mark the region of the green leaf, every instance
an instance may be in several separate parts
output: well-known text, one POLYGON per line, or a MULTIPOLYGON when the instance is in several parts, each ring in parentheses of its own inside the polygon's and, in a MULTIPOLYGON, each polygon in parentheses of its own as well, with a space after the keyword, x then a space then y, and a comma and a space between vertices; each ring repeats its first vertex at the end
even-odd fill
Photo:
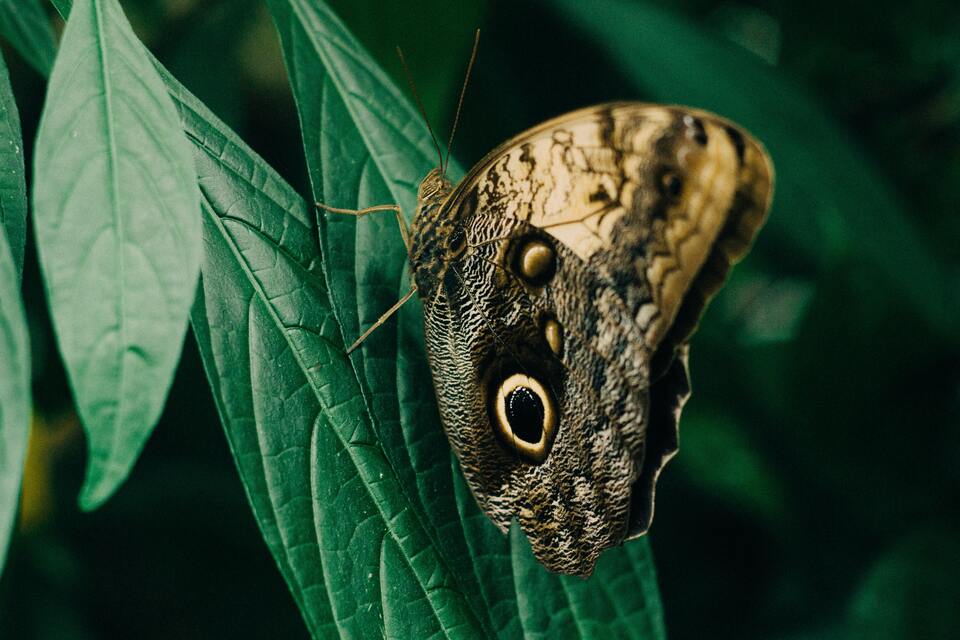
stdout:
MULTIPOLYGON (((351 360, 372 416, 376 435, 403 489, 456 578, 457 586, 473 605, 488 634, 509 638, 554 633, 588 637, 594 632, 638 639, 664 637, 659 598, 645 539, 606 553, 592 580, 566 579, 548 573, 534 559, 524 539, 505 538, 479 511, 451 457, 438 417, 425 361, 420 303, 412 303, 367 339, 351 360)), ((270 0, 269 5, 278 27, 299 113, 314 196, 330 205, 349 208, 398 203, 409 218, 413 214, 418 182, 437 160, 427 132, 415 110, 322 2, 310 0, 270 0)), ((351 342, 407 289, 404 251, 395 222, 389 214, 359 219, 333 214, 320 219, 325 275, 345 342, 351 342)), ((463 173, 454 165, 451 174, 463 173)))
POLYGON ((34 208, 38 250, 57 338, 89 443, 89 462, 80 500, 83 508, 95 508, 110 496, 127 476, 161 412, 180 353, 189 310, 194 298, 201 246, 195 173, 189 145, 181 132, 178 114, 149 56, 134 35, 116 0, 78 0, 69 18, 50 82, 38 134, 35 158, 34 208))
POLYGON ((1 571, 17 510, 24 458, 28 437, 31 405, 29 339, 25 315, 21 299, 19 275, 6 239, 4 228, 0 224, 0 569, 1 571))
POLYGON ((197 107, 188 103, 180 105, 197 148, 196 162, 203 196, 205 253, 202 268, 201 300, 194 309, 193 322, 234 454, 267 541, 291 585, 314 637, 332 634, 330 603, 341 631, 360 637, 372 637, 404 615, 383 608, 381 588, 384 571, 405 583, 406 602, 387 601, 390 607, 410 606, 430 614, 427 624, 446 630, 452 637, 470 637, 477 624, 400 488, 369 425, 367 411, 343 347, 322 272, 316 234, 305 203, 251 152, 189 112, 197 107))
POLYGON ((17 275, 18 281, 22 275, 26 232, 27 201, 22 137, 18 112, 9 79, 9 75, 2 57, 0 55, 0 222, 5 229, 7 240, 17 275))
MULTIPOLYGON (((399 202, 408 218, 415 208, 415 188, 437 156, 416 112, 332 13, 320 3, 279 1, 268 3, 278 27, 304 133, 307 163, 316 198, 334 206, 351 208, 399 202), (331 65, 339 71, 337 75, 326 71, 331 65)), ((450 566, 455 567, 463 587, 473 594, 478 590, 470 565, 451 490, 445 438, 437 422, 432 386, 420 383, 431 376, 423 358, 422 316, 415 301, 392 321, 371 335, 354 357, 354 367, 379 438, 404 491, 450 566), (442 541, 437 533, 442 531, 448 533, 442 541)), ((321 234, 328 285, 345 343, 350 343, 408 289, 404 249, 395 219, 390 214, 369 216, 357 222, 350 216, 334 215, 323 220, 321 234)))
POLYGON ((0 32, 21 55, 43 76, 49 75, 56 53, 56 48, 53 31, 48 17, 38 0, 0 0, 0 32))
POLYGON ((777 171, 774 207, 760 242, 783 241, 822 269, 831 268, 839 251, 851 250, 874 266, 931 324, 954 342, 959 335, 956 318, 947 305, 952 289, 946 272, 936 263, 893 190, 842 130, 800 89, 755 55, 709 34, 665 10, 646 3, 607 0, 585 3, 574 0, 553 0, 552 5, 569 23, 606 49, 611 64, 620 68, 634 83, 633 89, 662 102, 684 104, 710 109, 741 124, 758 137, 769 149, 777 171))
MULTIPOLYGON (((225 385, 216 368, 207 318, 203 282, 201 278, 200 290, 191 312, 192 324, 203 358, 207 375, 223 425, 261 532, 310 627, 316 637, 328 636, 331 613, 325 590, 314 582, 305 588, 298 583, 279 528, 296 529, 289 522, 290 511, 285 511, 286 519, 279 522, 266 484, 264 466, 255 433, 251 433, 244 415, 252 415, 249 385, 225 385)), ((250 150, 220 121, 151 56, 152 61, 167 87, 167 91, 180 112, 183 129, 194 148, 200 167, 206 158, 211 175, 207 180, 208 189, 202 192, 202 211, 209 212, 209 199, 219 192, 226 198, 236 198, 238 192, 253 191, 257 200, 251 199, 251 208, 264 207, 275 209, 273 220, 283 227, 301 225, 311 227, 312 223, 304 212, 306 205, 267 164, 250 150), (300 210, 300 220, 290 213, 300 210)), ((69 13, 71 2, 67 0, 52 0, 63 17, 69 13)), ((242 358, 238 358, 230 372, 249 371, 242 358)), ((303 561, 303 554, 293 554, 309 568, 319 566, 309 555, 303 561)), ((315 233, 292 235, 287 246, 304 237, 314 238, 315 233)))
MULTIPOLYGON (((222 423, 261 531, 314 636, 323 638, 334 632, 314 525, 314 500, 310 485, 309 439, 314 417, 303 415, 303 402, 294 396, 283 416, 268 424, 261 423, 277 390, 264 393, 254 382, 264 380, 263 370, 278 364, 257 356, 255 340, 252 311, 268 314, 260 287, 242 256, 251 254, 233 240, 231 232, 244 241, 265 243, 279 263, 292 262, 293 274, 317 283, 317 250, 313 226, 306 214, 306 205, 274 172, 213 118, 195 99, 185 93, 178 102, 188 133, 195 144, 196 164, 202 186, 205 249, 200 289, 192 314, 192 322, 222 423), (288 447, 288 455, 271 456, 269 434, 307 443, 288 447), (300 478, 282 490, 277 488, 277 477, 300 478), (243 209, 228 213, 231 202, 243 202, 243 209), (260 295, 261 306, 250 304, 260 295)), ((321 311, 328 307, 322 286, 316 293, 309 286, 302 288, 320 302, 306 309, 321 311)), ((315 401, 306 407, 316 410, 315 401)), ((268 330, 270 322, 261 320, 268 330)))

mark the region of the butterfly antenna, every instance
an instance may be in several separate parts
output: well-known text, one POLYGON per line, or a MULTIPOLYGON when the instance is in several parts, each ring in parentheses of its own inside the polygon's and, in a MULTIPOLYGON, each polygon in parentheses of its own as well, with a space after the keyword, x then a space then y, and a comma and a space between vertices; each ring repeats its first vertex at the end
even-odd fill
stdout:
POLYGON ((443 165, 443 156, 438 142, 428 118, 423 105, 416 90, 412 75, 399 45, 396 49, 399 58, 404 69, 407 80, 417 106, 431 137, 440 162, 441 169, 443 165))
POLYGON ((453 124, 447 146, 447 153, 441 168, 445 176, 449 160, 451 150, 458 123, 465 94, 478 49, 480 33, 479 27, 475 33, 475 39, 471 55, 460 94, 453 124))

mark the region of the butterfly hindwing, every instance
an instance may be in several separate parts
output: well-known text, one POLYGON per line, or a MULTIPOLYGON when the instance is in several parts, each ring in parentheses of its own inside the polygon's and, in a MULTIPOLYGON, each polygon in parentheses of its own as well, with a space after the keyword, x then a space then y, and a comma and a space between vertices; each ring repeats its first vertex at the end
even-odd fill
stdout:
MULTIPOLYGON (((482 508, 504 532, 515 517, 534 542, 535 554, 551 569, 589 574, 600 550, 623 540, 636 455, 614 423, 615 412, 641 396, 624 392, 615 375, 605 378, 611 367, 571 330, 563 330, 558 358, 547 336, 548 323, 564 324, 567 311, 554 315, 556 290, 534 292, 497 263, 512 242, 523 242, 527 225, 517 221, 510 239, 487 243, 483 225, 469 226, 468 248, 460 259, 450 263, 433 303, 425 304, 426 338, 437 387, 441 416, 452 445, 459 454, 465 474, 482 508), (553 435, 549 426, 524 430, 522 406, 519 423, 506 412, 497 413, 501 390, 519 375, 539 397, 545 413, 553 413, 553 435), (526 446, 543 440, 541 448, 526 446)), ((557 260, 555 279, 584 274, 575 255, 564 249, 557 260)), ((546 417, 539 414, 534 421, 542 424, 546 417)), ((642 415, 642 406, 632 409, 642 415)))

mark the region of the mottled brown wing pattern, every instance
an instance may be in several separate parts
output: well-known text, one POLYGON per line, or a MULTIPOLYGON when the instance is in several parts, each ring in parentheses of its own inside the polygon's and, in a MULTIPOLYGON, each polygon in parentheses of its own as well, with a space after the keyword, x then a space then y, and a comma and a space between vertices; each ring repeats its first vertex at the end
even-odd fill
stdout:
POLYGON ((657 474, 676 449, 676 424, 688 391, 685 347, 680 358, 674 357, 693 329, 706 301, 721 283, 731 263, 744 254, 767 212, 773 174, 762 147, 732 125, 702 111, 634 104, 602 106, 569 114, 529 131, 503 145, 478 164, 455 190, 435 171, 421 184, 421 206, 414 223, 412 261, 424 308, 427 346, 444 427, 480 507, 503 531, 517 518, 539 560, 553 571, 589 576, 600 552, 648 529, 657 474))
MULTIPOLYGON (((544 313, 550 312, 552 293, 534 297, 514 282, 504 282, 502 270, 494 265, 497 245, 493 243, 467 250, 461 261, 450 264, 431 304, 425 304, 426 334, 443 423, 455 451, 459 453, 463 470, 483 510, 505 531, 516 517, 525 531, 536 531, 537 556, 554 570, 588 574, 599 551, 622 540, 627 516, 629 489, 634 476, 634 453, 614 427, 615 393, 621 390, 614 381, 604 382, 608 368, 595 355, 587 355, 588 345, 566 331, 563 345, 568 358, 579 358, 581 367, 570 367, 565 359, 553 357, 543 333, 544 313), (559 415, 557 434, 545 460, 532 464, 492 426, 497 420, 489 406, 498 385, 518 372, 542 383, 559 415)), ((575 256, 559 260, 557 279, 569 271, 576 276, 575 256)), ((565 314, 556 316, 562 325, 565 314)), ((632 397, 619 393, 625 401, 632 397)))

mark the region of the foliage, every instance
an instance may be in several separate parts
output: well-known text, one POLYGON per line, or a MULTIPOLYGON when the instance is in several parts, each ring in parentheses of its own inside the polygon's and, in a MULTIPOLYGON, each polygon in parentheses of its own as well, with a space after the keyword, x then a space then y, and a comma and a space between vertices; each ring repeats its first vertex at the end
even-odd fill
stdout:
POLYGON ((0 30, 12 46, 41 74, 49 75, 55 55, 55 46, 53 30, 45 12, 39 0, 1 0, 0 5, 0 30))
POLYGON ((15 517, 26 445, 30 411, 29 368, 29 349, 26 321, 18 293, 19 277, 4 227, 0 225, 0 569, 2 567, 15 517))
MULTIPOLYGON (((958 224, 950 206, 960 163, 960 110, 955 109, 960 40, 946 26, 960 10, 878 5, 870 16, 816 3, 737 4, 684 0, 670 8, 618 0, 453 5, 435 0, 395 7, 333 1, 346 26, 321 0, 225 2, 125 1, 132 31, 115 0, 77 0, 54 63, 52 30, 37 2, 0 2, 0 33, 35 71, 52 74, 34 151, 40 87, 18 56, 10 62, 24 133, 9 88, 0 81, 0 210, 10 250, 0 245, 0 349, 0 410, 0 525, 14 513, 29 403, 23 310, 16 292, 21 262, 34 357, 34 425, 25 467, 21 521, 0 587, 0 632, 21 637, 357 636, 618 637, 717 637, 948 637, 956 627, 957 421, 960 412, 956 274, 958 224), (403 249, 392 217, 315 216, 311 200, 347 207, 398 202, 410 216, 417 182, 434 161, 426 131, 406 96, 392 46, 403 45, 431 117, 448 126, 472 30, 480 22, 484 35, 455 153, 464 166, 516 131, 570 108, 622 98, 686 103, 712 109, 743 123, 770 147, 778 172, 775 210, 752 255, 708 312, 693 345, 694 396, 684 420, 681 455, 664 475, 652 538, 606 553, 591 581, 553 577, 536 564, 518 530, 504 537, 479 513, 442 435, 423 354, 420 308, 411 303, 349 359, 342 350, 407 288, 403 249), (23 155, 33 161, 33 241, 27 237, 23 155), (85 474, 85 506, 97 506, 119 486, 118 494, 95 513, 82 516, 69 504, 85 474), (143 269, 95 267, 130 246, 143 269), (85 466, 68 388, 91 445, 85 466), (123 403, 136 408, 134 420, 101 419, 123 403), (213 397, 234 462, 214 431, 213 397), (820 10, 830 10, 838 27, 812 29, 820 10), (188 309, 193 330, 174 378, 188 309), (128 314, 107 315, 122 300, 135 300, 128 314), (137 369, 96 369, 112 359, 137 369), (48 327, 40 264, 55 333, 48 327), (846 65, 859 70, 848 82, 837 74, 846 65), (254 519, 274 561, 259 548, 254 519), (134 31, 173 73, 146 52, 134 31)), ((71 2, 53 0, 64 16, 71 2)))
POLYGON ((2 568, 15 519, 31 411, 29 344, 26 319, 19 292, 22 274, 27 212, 25 177, 19 118, 5 63, 0 56, 0 571, 2 568))
POLYGON ((161 412, 179 355, 196 283, 200 249, 197 197, 190 148, 180 131, 179 118, 152 63, 132 31, 116 0, 78 0, 73 7, 51 75, 36 144, 33 206, 38 252, 56 332, 81 420, 88 435, 90 462, 80 501, 84 508, 98 507, 125 478, 161 412))

